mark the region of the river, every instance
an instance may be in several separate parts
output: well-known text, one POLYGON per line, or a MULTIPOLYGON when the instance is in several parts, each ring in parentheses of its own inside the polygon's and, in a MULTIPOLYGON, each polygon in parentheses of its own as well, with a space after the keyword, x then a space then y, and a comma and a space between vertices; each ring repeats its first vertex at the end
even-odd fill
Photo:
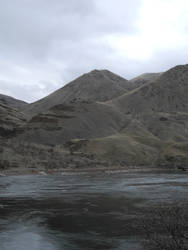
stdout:
POLYGON ((141 241, 143 237, 139 228, 140 218, 150 209, 160 204, 185 203, 188 201, 188 175, 183 173, 125 173, 121 174, 106 175, 106 174, 75 176, 57 176, 53 175, 43 176, 12 176, 0 177, 0 250, 92 250, 96 249, 103 250, 138 250, 142 249, 141 241))

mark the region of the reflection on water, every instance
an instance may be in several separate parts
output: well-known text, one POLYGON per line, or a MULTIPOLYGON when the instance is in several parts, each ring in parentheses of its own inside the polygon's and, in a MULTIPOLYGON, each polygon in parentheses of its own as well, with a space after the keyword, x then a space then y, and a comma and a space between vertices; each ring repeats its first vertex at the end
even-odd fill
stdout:
POLYGON ((62 177, 54 176, 36 176, 0 177, 0 250, 76 250, 83 249, 87 250, 98 249, 123 249, 131 250, 141 249, 141 245, 139 242, 142 237, 142 233, 139 227, 139 220, 148 208, 157 203, 178 201, 179 202, 186 202, 188 190, 187 187, 188 176, 177 174, 133 174, 106 176, 66 176, 62 177))

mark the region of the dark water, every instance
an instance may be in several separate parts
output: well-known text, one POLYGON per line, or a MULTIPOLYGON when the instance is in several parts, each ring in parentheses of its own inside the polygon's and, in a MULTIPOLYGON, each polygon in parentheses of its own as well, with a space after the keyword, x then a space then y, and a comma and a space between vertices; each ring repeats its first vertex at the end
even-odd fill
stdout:
POLYGON ((0 250, 83 250, 102 249, 133 250, 142 249, 140 243, 143 236, 140 230, 139 224, 140 220, 147 212, 147 210, 159 204, 176 202, 185 204, 188 200, 188 175, 175 173, 165 174, 145 174, 135 173, 129 174, 105 176, 30 176, 8 177, 0 177, 0 250))

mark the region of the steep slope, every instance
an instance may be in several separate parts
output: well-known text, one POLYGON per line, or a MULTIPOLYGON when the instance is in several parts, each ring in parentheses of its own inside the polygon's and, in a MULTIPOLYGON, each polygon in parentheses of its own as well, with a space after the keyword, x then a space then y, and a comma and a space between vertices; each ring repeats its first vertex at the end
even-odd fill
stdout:
POLYGON ((148 83, 141 87, 134 90, 115 99, 111 103, 112 105, 116 105, 122 112, 126 113, 130 113, 133 115, 138 115, 142 113, 151 112, 162 112, 166 113, 177 112, 188 112, 188 65, 181 65, 175 67, 164 73, 154 81, 148 83))
POLYGON ((173 141, 182 142, 186 142, 188 139, 188 113, 184 112, 163 113, 159 112, 155 113, 145 113, 139 118, 145 128, 149 131, 154 135, 164 141, 170 140, 173 141))
POLYGON ((6 95, 0 94, 0 101, 4 103, 5 105, 15 108, 20 108, 28 104, 25 102, 14 98, 6 95))
POLYGON ((39 114, 35 116, 28 122, 24 128, 23 134, 19 136, 19 140, 26 140, 30 142, 48 144, 63 144, 69 140, 76 138, 90 138, 101 137, 116 133, 124 126, 125 122, 125 117, 114 108, 110 106, 103 103, 99 103, 75 102, 77 103, 62 104, 56 105, 51 108, 47 111, 39 114))
POLYGON ((176 167, 188 166, 188 153, 187 155, 188 144, 188 65, 181 65, 171 69, 160 76, 154 81, 149 82, 142 86, 111 101, 106 102, 110 105, 116 106, 120 113, 124 114, 126 118, 130 118, 131 122, 125 124, 117 134, 101 138, 91 140, 88 144, 87 149, 94 154, 99 155, 97 157, 118 159, 122 163, 130 165, 146 165, 176 167))
POLYGON ((18 111, 18 110, 8 106, 3 102, 0 99, 0 138, 8 138, 16 135, 17 130, 23 126, 25 122, 25 120, 23 114, 18 111))
POLYGON ((127 87, 128 81, 121 77, 112 73, 112 72, 105 70, 95 70, 83 75, 65 86, 46 97, 38 101, 27 106, 23 110, 24 112, 29 118, 35 115, 47 110, 56 105, 66 103, 73 103, 79 101, 91 102, 100 101, 106 101, 121 95, 127 91, 127 87))
POLYGON ((141 75, 132 79, 128 82, 130 82, 130 91, 132 88, 132 90, 141 86, 149 82, 156 80, 162 73, 145 73, 141 75))

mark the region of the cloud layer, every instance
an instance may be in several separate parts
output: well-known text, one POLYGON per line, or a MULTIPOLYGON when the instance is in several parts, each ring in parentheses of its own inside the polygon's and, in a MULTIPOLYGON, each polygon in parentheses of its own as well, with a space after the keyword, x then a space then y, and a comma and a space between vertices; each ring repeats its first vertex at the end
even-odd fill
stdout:
POLYGON ((0 93, 4 93, 29 102, 34 101, 46 95, 82 74, 95 68, 102 69, 106 68, 123 76, 126 78, 130 78, 142 73, 150 71, 161 71, 166 70, 174 65, 186 63, 188 51, 188 19, 187 15, 188 11, 188 5, 187 0, 115 0, 52 0, 1 0, 0 5, 0 93))

